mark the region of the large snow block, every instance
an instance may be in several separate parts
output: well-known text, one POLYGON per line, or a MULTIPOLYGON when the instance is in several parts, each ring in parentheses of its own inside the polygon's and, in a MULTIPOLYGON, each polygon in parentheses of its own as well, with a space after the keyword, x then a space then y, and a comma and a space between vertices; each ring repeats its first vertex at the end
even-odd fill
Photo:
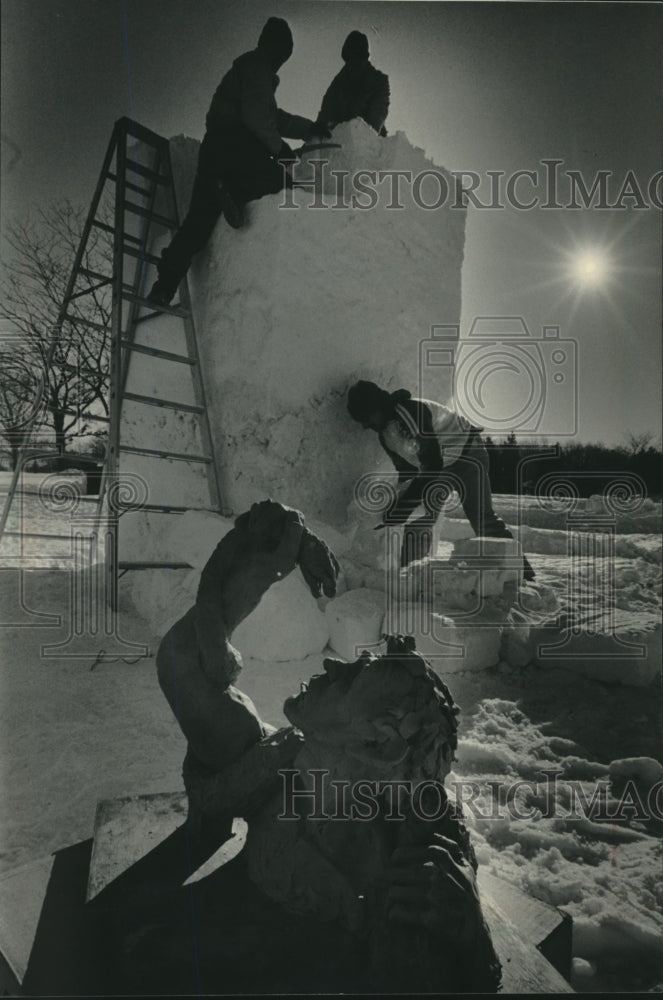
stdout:
POLYGON ((660 624, 635 630, 632 626, 619 625, 613 630, 589 630, 589 626, 574 629, 569 621, 565 629, 559 629, 556 635, 549 630, 541 628, 533 628, 530 635, 536 646, 536 663, 543 668, 563 668, 586 677, 608 683, 619 683, 627 686, 644 687, 660 682, 663 655, 660 624))
POLYGON ((232 645, 238 649, 242 656, 265 661, 299 660, 322 650, 328 642, 329 630, 325 615, 319 608, 297 568, 281 581, 271 587, 263 596, 255 610, 240 624, 231 637, 232 645))
POLYGON ((382 634, 382 626, 385 614, 385 595, 383 591, 366 588, 354 589, 329 602, 325 609, 330 635, 330 645, 334 651, 347 660, 354 661, 361 653, 364 648, 374 647, 380 642, 382 634))
POLYGON ((459 539, 454 542, 453 561, 465 566, 478 572, 477 591, 481 597, 501 596, 508 585, 515 590, 523 576, 523 560, 519 542, 515 539, 507 538, 472 537, 459 539))
POLYGON ((439 558, 427 558, 410 564, 400 575, 399 581, 402 588, 400 599, 406 601, 422 601, 431 605, 435 612, 444 614, 451 609, 462 609, 469 612, 477 610, 479 602, 479 570, 466 568, 439 558))
POLYGON ((120 581, 121 589, 128 587, 130 601, 138 612, 150 625, 155 636, 162 636, 186 613, 195 602, 200 576, 199 570, 194 569, 148 569, 129 574, 120 581))
POLYGON ((426 605, 411 603, 391 604, 385 619, 384 628, 386 632, 412 635, 415 639, 417 649, 431 664, 438 673, 454 673, 464 671, 479 671, 496 665, 499 660, 502 630, 499 625, 483 623, 474 618, 472 623, 463 624, 455 621, 449 616, 433 612, 426 605))
POLYGON ((165 534, 164 541, 176 559, 187 562, 201 572, 218 544, 234 527, 234 520, 222 516, 210 511, 190 510, 174 519, 167 534, 165 534))
POLYGON ((188 564, 192 570, 144 570, 129 574, 129 599, 138 612, 151 624, 157 633, 165 633, 195 602, 201 572, 219 542, 234 527, 234 521, 209 511, 191 510, 156 520, 154 515, 137 513, 123 517, 131 526, 131 531, 120 533, 121 552, 125 558, 132 559, 132 553, 139 552, 141 558, 152 561, 188 564))
MULTIPOLYGON (((348 201, 348 208, 313 207, 314 193, 300 189, 288 194, 270 195, 248 205, 246 226, 235 232, 222 219, 191 270, 192 301, 218 468, 222 469, 224 499, 235 513, 247 508, 254 500, 270 496, 337 527, 342 522, 357 479, 374 468, 382 451, 375 435, 365 431, 347 415, 345 397, 350 383, 366 377, 391 390, 400 387, 444 401, 451 396, 453 362, 431 368, 429 381, 420 384, 420 342, 430 337, 432 325, 452 328, 460 323, 461 283, 466 211, 452 207, 453 197, 438 208, 425 209, 406 197, 403 209, 392 208, 388 180, 370 209, 348 201)), ((328 169, 346 169, 352 177, 360 170, 442 171, 400 133, 383 139, 358 119, 336 127, 334 141, 342 143, 328 169)), ((174 175, 191 174, 190 148, 180 140, 171 147, 174 175)))

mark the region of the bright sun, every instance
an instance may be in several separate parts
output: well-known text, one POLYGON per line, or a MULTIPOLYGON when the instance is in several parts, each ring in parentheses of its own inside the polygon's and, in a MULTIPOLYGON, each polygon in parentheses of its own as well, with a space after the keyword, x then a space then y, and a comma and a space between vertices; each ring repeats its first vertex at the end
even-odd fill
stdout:
POLYGON ((572 262, 572 268, 574 276, 581 285, 598 285, 605 284, 610 272, 609 262, 605 256, 596 251, 586 251, 575 256, 572 262))

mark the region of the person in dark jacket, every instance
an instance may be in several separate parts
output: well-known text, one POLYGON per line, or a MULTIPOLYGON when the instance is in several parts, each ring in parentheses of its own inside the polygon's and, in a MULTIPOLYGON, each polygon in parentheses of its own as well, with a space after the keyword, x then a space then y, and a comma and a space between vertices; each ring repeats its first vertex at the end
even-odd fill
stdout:
MULTIPOLYGON (((458 487, 463 509, 476 536, 512 538, 512 534, 494 511, 489 475, 489 457, 481 437, 481 428, 475 427, 463 416, 437 402, 413 398, 408 390, 402 389, 389 393, 372 382, 360 380, 348 392, 348 411, 353 419, 378 433, 380 442, 397 469, 399 482, 408 484, 385 515, 384 524, 405 524, 422 503, 427 514, 413 522, 404 537, 400 564, 405 565, 414 558, 427 556, 431 537, 430 527, 439 514, 442 497, 434 484, 444 481, 444 472, 450 472, 449 484, 458 487)), ((536 574, 524 556, 524 579, 533 580, 536 574)))
POLYGON ((286 113, 277 107, 275 92, 279 82, 277 71, 289 58, 293 49, 292 34, 286 21, 272 17, 265 24, 255 49, 238 57, 218 85, 206 117, 206 131, 200 149, 196 176, 187 217, 158 263, 158 279, 147 297, 156 307, 170 302, 189 267, 193 255, 205 246, 222 212, 233 229, 243 225, 243 204, 269 193, 275 193, 292 182, 281 161, 293 158, 293 151, 282 137, 305 139, 315 133, 314 123, 306 118, 286 113))
POLYGON ((387 75, 377 70, 369 61, 369 47, 366 35, 354 30, 348 36, 342 48, 342 55, 345 65, 333 80, 324 96, 317 120, 318 124, 330 128, 341 122, 361 117, 381 135, 386 135, 385 121, 388 113, 390 98, 389 81, 387 75))

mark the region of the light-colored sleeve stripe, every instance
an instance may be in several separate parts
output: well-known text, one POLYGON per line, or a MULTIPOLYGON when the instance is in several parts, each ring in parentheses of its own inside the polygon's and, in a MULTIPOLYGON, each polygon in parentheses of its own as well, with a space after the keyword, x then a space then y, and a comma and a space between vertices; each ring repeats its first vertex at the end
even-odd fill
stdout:
POLYGON ((420 432, 415 420, 412 416, 401 404, 397 404, 395 408, 398 415, 403 421, 412 435, 414 437, 418 437, 420 432))

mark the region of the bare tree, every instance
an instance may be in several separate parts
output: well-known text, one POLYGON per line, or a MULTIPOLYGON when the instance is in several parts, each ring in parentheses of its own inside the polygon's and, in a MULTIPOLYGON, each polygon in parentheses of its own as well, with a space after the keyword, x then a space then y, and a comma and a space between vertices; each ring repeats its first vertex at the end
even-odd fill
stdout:
POLYGON ((39 408, 40 394, 40 378, 21 349, 21 345, 14 336, 0 335, 0 433, 5 440, 11 457, 11 468, 15 469, 22 446, 27 442, 30 426, 34 423, 40 424, 40 414, 34 411, 39 408))
POLYGON ((638 433, 629 431, 625 433, 626 447, 629 453, 635 456, 645 453, 653 447, 655 436, 651 430, 638 433))
MULTIPOLYGON (((23 363, 44 379, 42 400, 46 420, 54 435, 56 449, 62 456, 70 440, 89 434, 92 426, 99 427, 90 415, 108 415, 107 395, 110 341, 112 245, 110 234, 96 227, 92 228, 81 264, 89 273, 79 277, 63 322, 57 327, 58 316, 84 229, 86 213, 67 199, 38 209, 32 217, 7 223, 4 237, 10 249, 4 268, 6 276, 1 286, 0 315, 20 339, 23 363)), ((19 406, 20 386, 14 384, 15 370, 0 369, 0 382, 8 416, 12 406, 19 406)))

